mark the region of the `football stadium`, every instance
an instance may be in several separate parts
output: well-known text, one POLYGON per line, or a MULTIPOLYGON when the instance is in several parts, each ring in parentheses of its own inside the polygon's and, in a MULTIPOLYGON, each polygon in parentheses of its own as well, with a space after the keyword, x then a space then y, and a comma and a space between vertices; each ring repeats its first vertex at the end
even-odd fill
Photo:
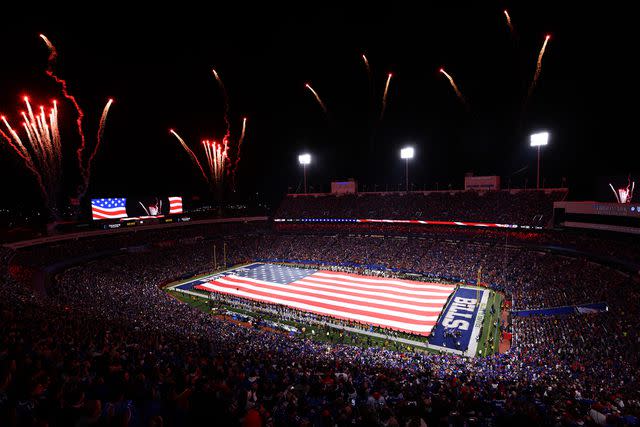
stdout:
POLYGON ((622 15, 586 6, 504 5, 340 8, 216 5, 215 17, 207 7, 175 5, 152 20, 148 11, 113 4, 86 22, 71 8, 34 9, 6 20, 1 29, 9 61, 0 68, 0 189, 0 427, 329 426, 425 427, 520 426, 631 426, 640 424, 640 203, 635 193, 638 154, 629 148, 630 123, 617 108, 630 95, 615 90, 595 65, 580 69, 594 47, 602 47, 599 61, 621 63, 620 80, 638 67, 625 59, 634 48, 622 15), (593 27, 612 29, 593 36, 593 27))

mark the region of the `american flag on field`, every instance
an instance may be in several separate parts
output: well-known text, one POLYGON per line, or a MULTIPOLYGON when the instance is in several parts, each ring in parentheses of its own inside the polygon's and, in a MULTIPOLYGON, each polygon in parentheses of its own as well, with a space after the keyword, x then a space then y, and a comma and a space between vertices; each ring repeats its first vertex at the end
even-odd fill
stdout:
POLYGON ((170 206, 169 214, 178 214, 183 212, 182 203, 182 197, 168 197, 169 202, 170 206))
POLYGON ((227 274, 194 286, 194 288, 211 292, 217 292, 269 303, 282 304, 294 308, 340 319, 354 320, 361 323, 414 333, 421 335, 429 335, 445 305, 456 286, 415 281, 365 276, 347 273, 298 268, 267 264, 255 264, 250 267, 234 270, 227 274))
POLYGON ((127 216, 126 207, 126 198, 107 198, 105 199, 92 199, 91 203, 92 205, 92 216, 94 220, 101 219, 105 219, 122 218, 127 216))

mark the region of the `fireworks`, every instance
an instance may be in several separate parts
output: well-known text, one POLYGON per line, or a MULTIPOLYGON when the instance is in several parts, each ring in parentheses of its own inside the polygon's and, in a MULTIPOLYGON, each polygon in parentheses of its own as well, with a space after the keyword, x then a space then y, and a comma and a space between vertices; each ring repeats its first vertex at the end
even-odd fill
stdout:
POLYGON ((616 190, 610 182, 609 185, 618 203, 631 203, 633 197, 633 193, 635 188, 635 181, 631 182, 631 177, 629 174, 628 181, 628 186, 619 188, 616 192, 616 190))
POLYGON ((321 107, 325 113, 326 114, 327 113, 327 109, 324 103, 316 91, 307 83, 306 85, 305 83, 305 87, 310 90, 321 107))
POLYGON ((74 106, 78 115, 77 118, 76 123, 79 135, 81 139, 81 143, 76 152, 80 170, 83 176, 85 175, 84 169, 85 169, 83 162, 83 152, 86 146, 86 139, 83 131, 82 122, 84 117, 84 113, 74 96, 69 93, 66 80, 62 79, 53 72, 53 67, 58 54, 56 48, 44 34, 39 34, 49 49, 48 66, 46 72, 47 75, 51 77, 54 81, 60 85, 63 94, 74 106))
POLYGON ((533 79, 529 88, 527 96, 527 100, 530 98, 533 91, 534 90, 541 73, 542 67, 542 61, 548 42, 550 39, 550 35, 546 35, 546 36, 541 49, 539 53, 536 65, 536 68, 533 79))
POLYGON ((362 56, 366 69, 368 75, 370 80, 371 80, 371 70, 369 62, 365 54, 362 54, 362 56))
POLYGON ((223 96, 224 104, 224 114, 225 130, 221 144, 215 140, 206 139, 201 141, 205 157, 202 163, 196 154, 187 144, 184 139, 180 136, 172 129, 170 131, 178 140, 183 148, 189 155, 192 161, 198 168, 203 177, 212 189, 215 187, 220 191, 223 180, 225 174, 230 175, 235 183, 235 174, 240 162, 240 149, 245 137, 247 119, 243 117, 243 122, 241 134, 237 148, 235 162, 231 161, 229 156, 230 146, 230 134, 229 103, 226 89, 217 71, 212 68, 212 72, 219 86, 223 96), (208 169, 208 174, 203 165, 204 163, 208 169))
POLYGON ((512 35, 515 35, 515 31, 509 14, 507 10, 505 8, 504 13, 504 14, 506 18, 507 24, 512 35))
POLYGON ((43 105, 38 108, 39 113, 35 114, 27 97, 25 95, 24 100, 27 111, 20 114, 23 120, 22 124, 27 137, 26 144, 20 137, 18 133, 13 129, 5 116, 0 117, 9 133, 0 132, 2 137, 23 161, 25 165, 35 176, 46 203, 50 208, 49 203, 55 201, 55 195, 59 187, 62 161, 61 142, 59 131, 57 105, 54 100, 48 114, 46 114, 43 105))
POLYGON ((233 177, 235 180, 235 175, 241 158, 240 153, 241 155, 241 149, 245 136, 247 119, 248 118, 244 117, 242 126, 241 135, 238 142, 236 159, 235 162, 233 170, 233 177))
POLYGON ((223 174, 226 169, 226 165, 228 158, 228 141, 226 136, 221 144, 215 141, 205 140, 202 141, 210 171, 211 181, 212 182, 218 185, 222 183, 223 174))
POLYGON ((469 108, 466 100, 459 89, 451 75, 450 75, 442 68, 440 68, 439 72, 443 74, 449 81, 457 96, 462 103, 465 107, 465 108, 469 108))
POLYGON ((223 95, 224 109, 224 119, 226 127, 225 137, 229 137, 230 128, 229 113, 229 105, 227 92, 225 87, 219 75, 214 68, 212 71, 219 85, 223 95))
POLYGON ((194 163, 199 169, 203 176, 206 182, 210 182, 208 176, 205 172, 200 162, 194 152, 190 149, 181 136, 176 133, 173 129, 170 129, 170 133, 174 135, 178 140, 183 148, 189 155, 194 163))
MULTIPOLYGON (((39 34, 49 50, 48 64, 46 74, 59 84, 64 97, 72 103, 77 113, 76 125, 78 133, 80 137, 80 144, 76 150, 76 154, 79 170, 82 177, 82 182, 78 187, 78 197, 83 197, 89 185, 91 168, 91 164, 102 142, 108 112, 113 100, 110 99, 105 106, 100 122, 96 143, 86 162, 84 152, 87 147, 87 143, 83 128, 83 123, 84 113, 76 99, 69 91, 67 86, 67 82, 54 73, 54 65, 58 54, 56 48, 44 34, 39 34)), ((59 134, 58 132, 58 139, 56 143, 60 145, 59 134)))
POLYGON ((380 117, 380 121, 383 117, 386 109, 387 101, 388 91, 390 84, 391 79, 393 75, 392 73, 388 73, 382 100, 382 105, 380 117))
POLYGON ((80 187, 78 192, 80 197, 84 196, 87 190, 91 172, 92 163, 104 138, 104 133, 106 122, 107 117, 110 107, 114 101, 113 99, 109 99, 103 110, 99 124, 99 127, 96 140, 96 143, 89 157, 85 168, 80 170, 83 174, 83 181, 80 187))

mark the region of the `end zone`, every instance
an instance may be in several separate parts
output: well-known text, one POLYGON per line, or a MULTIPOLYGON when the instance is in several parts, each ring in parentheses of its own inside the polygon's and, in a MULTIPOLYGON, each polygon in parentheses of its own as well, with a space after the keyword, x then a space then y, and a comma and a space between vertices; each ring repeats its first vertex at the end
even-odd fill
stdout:
POLYGON ((443 311, 429 338, 429 348, 435 350, 471 357, 476 355, 480 335, 490 291, 483 288, 461 286, 455 292, 443 311))

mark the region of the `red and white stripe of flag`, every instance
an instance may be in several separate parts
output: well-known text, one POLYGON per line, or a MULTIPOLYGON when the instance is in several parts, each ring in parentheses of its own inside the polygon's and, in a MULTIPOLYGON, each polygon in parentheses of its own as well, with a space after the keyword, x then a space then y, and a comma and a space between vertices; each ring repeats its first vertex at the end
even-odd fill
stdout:
POLYGON ((379 326, 424 335, 429 335, 455 286, 396 279, 390 279, 327 271, 319 271, 311 275, 296 281, 286 284, 273 283, 251 278, 232 275, 221 277, 213 281, 196 286, 197 289, 228 294, 259 301, 284 305, 294 308, 340 319, 353 320, 370 325, 379 326))

